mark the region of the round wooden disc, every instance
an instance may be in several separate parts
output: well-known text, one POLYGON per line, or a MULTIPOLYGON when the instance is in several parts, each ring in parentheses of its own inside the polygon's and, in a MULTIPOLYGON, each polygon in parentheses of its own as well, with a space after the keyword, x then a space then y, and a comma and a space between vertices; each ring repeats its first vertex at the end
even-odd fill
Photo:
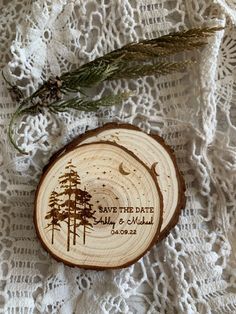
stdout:
MULTIPOLYGON (((181 210, 185 205, 185 186, 184 181, 178 169, 174 154, 171 148, 165 144, 163 139, 156 135, 149 135, 138 128, 129 124, 123 124, 109 123, 100 128, 90 131, 79 137, 69 144, 70 148, 84 144, 99 141, 107 141, 114 142, 126 148, 131 151, 150 168, 154 170, 163 198, 163 222, 161 228, 160 240, 168 234, 178 221, 178 218, 181 210)), ((60 154, 64 152, 61 150, 60 154)))
POLYGON ((56 259, 64 262, 69 265, 92 269, 118 268, 127 266, 138 260, 156 241, 159 235, 162 219, 162 197, 158 187, 156 178, 152 171, 132 153, 117 144, 105 142, 98 142, 79 146, 69 150, 64 154, 52 161, 41 178, 37 191, 35 201, 35 224, 38 235, 43 245, 56 259))

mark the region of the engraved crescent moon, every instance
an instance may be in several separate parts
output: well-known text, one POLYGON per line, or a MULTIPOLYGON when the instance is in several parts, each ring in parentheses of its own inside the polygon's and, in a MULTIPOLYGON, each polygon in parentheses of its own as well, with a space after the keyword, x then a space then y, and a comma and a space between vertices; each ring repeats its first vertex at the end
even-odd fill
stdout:
POLYGON ((159 176, 156 170, 156 165, 157 167, 158 162, 156 162, 152 164, 151 169, 155 174, 157 176, 159 176))
POLYGON ((128 175, 131 173, 126 171, 125 172, 123 165, 123 161, 119 166, 119 172, 123 175, 128 175))

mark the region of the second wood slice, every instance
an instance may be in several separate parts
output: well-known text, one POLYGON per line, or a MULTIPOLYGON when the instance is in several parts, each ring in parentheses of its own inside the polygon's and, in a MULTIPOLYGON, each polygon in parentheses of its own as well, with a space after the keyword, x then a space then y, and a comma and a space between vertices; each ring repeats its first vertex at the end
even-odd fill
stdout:
POLYGON ((150 169, 132 153, 116 144, 101 142, 82 145, 72 148, 62 155, 54 159, 47 168, 41 179, 37 190, 35 202, 35 224, 38 235, 43 245, 56 259, 64 262, 69 265, 80 266, 84 268, 97 269, 117 268, 127 266, 138 260, 158 240, 162 219, 162 198, 154 172, 150 169))
MULTIPOLYGON (((157 179, 163 198, 163 222, 161 228, 161 232, 159 240, 166 236, 174 225, 176 224, 181 210, 185 205, 185 186, 184 181, 180 173, 173 153, 170 147, 165 144, 163 139, 156 135, 151 135, 144 132, 139 128, 129 124, 124 124, 110 123, 98 128, 87 132, 73 141, 66 149, 78 146, 86 143, 90 143, 98 141, 107 141, 114 142, 126 148, 131 151, 151 169, 153 170, 157 179)), ((59 153, 62 154, 63 150, 59 153)))

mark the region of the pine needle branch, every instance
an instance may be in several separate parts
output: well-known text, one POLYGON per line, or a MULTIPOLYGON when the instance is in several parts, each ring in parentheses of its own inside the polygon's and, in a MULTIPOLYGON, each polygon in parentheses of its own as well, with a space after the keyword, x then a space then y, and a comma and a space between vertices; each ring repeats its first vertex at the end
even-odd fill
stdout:
POLYGON ((139 78, 144 76, 157 75, 159 76, 169 74, 173 72, 185 70, 188 65, 190 65, 194 63, 191 61, 185 61, 183 62, 178 62, 180 63, 172 62, 159 62, 155 64, 133 65, 134 66, 125 67, 125 66, 115 73, 109 78, 111 80, 123 78, 130 79, 134 79, 139 78))
MULTIPOLYGON (((156 38, 148 40, 143 40, 137 43, 131 43, 126 45, 119 50, 145 52, 145 49, 151 49, 154 53, 156 49, 155 56, 162 56, 172 54, 176 54, 174 53, 187 50, 191 50, 204 45, 207 44, 206 39, 214 34, 214 33, 223 29, 222 27, 213 27, 211 28, 207 27, 205 28, 196 28, 185 31, 172 33, 156 38), (160 49, 160 55, 158 55, 158 49, 160 49)), ((114 52, 110 53, 113 54, 114 52)))
POLYGON ((87 112, 92 112, 97 110, 102 107, 106 107, 116 105, 121 105, 123 101, 129 98, 133 93, 126 91, 128 92, 119 93, 114 95, 112 94, 101 98, 97 100, 92 100, 75 97, 67 100, 61 101, 56 101, 50 104, 46 107, 40 103, 32 105, 25 107, 25 103, 22 103, 13 115, 10 121, 8 128, 8 136, 13 146, 22 154, 28 154, 26 151, 21 149, 14 138, 14 131, 16 123, 21 116, 28 115, 34 115, 40 112, 42 112, 42 108, 48 108, 51 112, 56 113, 65 112, 71 109, 87 112))
POLYGON ((94 86, 98 85, 97 84, 102 82, 108 78, 113 74, 119 69, 119 64, 115 62, 111 64, 107 64, 106 62, 102 61, 101 61, 95 66, 97 67, 91 67, 87 65, 87 64, 81 67, 77 70, 69 73, 67 73, 61 76, 62 86, 62 90, 66 91, 67 92, 76 92, 83 88, 88 88, 94 86))
MULTIPOLYGON (((146 63, 151 61, 158 57, 163 57, 185 51, 189 51, 203 46, 207 44, 206 39, 217 31, 224 29, 220 27, 215 27, 209 28, 197 28, 185 31, 173 33, 149 40, 141 40, 143 41, 128 44, 119 49, 113 51, 82 66, 77 70, 63 74, 60 78, 62 82, 62 90, 70 92, 77 92, 84 88, 91 87, 106 80, 109 80, 118 78, 126 78, 128 77, 123 69, 125 68, 129 68, 131 62, 135 62, 139 61, 138 66, 140 62, 146 63), (118 71, 121 75, 115 75, 118 71), (121 72, 125 75, 122 77, 121 72)), ((154 65, 153 69, 153 73, 151 73, 151 66, 146 75, 156 74, 156 69, 154 65)), ((129 70, 136 69, 132 65, 129 70)), ((133 74, 132 77, 136 77, 133 74)))
POLYGON ((122 102, 130 97, 133 94, 130 92, 122 92, 124 93, 119 93, 115 95, 111 94, 112 95, 105 96, 97 100, 92 100, 75 97, 71 99, 66 100, 53 103, 48 106, 49 110, 55 113, 68 111, 68 109, 74 109, 79 111, 90 112, 96 111, 101 107, 106 107, 116 105, 121 105, 122 102))
POLYGON ((222 30, 224 27, 206 27, 204 28, 196 28, 184 31, 177 32, 164 35, 160 37, 148 40, 142 40, 138 42, 133 42, 126 45, 105 55, 90 62, 86 65, 97 65, 98 62, 105 62, 109 63, 113 62, 118 59, 133 61, 141 59, 142 60, 149 60, 152 58, 161 57, 183 51, 190 50, 203 46, 207 43, 206 39, 211 36, 218 31, 222 30))
POLYGON ((110 59, 120 58, 120 60, 129 61, 148 61, 159 57, 163 57, 179 53, 179 52, 188 51, 194 50, 194 49, 203 47, 207 43, 203 41, 192 42, 190 43, 179 42, 178 44, 170 42, 164 42, 156 44, 153 42, 149 43, 147 40, 147 43, 139 42, 140 43, 135 43, 129 46, 125 46, 120 50, 110 53, 110 59))
POLYGON ((77 70, 65 73, 60 77, 51 78, 46 82, 35 92, 30 97, 23 99, 23 94, 18 88, 7 81, 3 72, 3 76, 10 87, 13 100, 20 102, 20 105, 12 117, 9 124, 8 133, 9 138, 13 146, 21 153, 26 154, 26 152, 18 147, 17 143, 14 138, 14 130, 16 127, 16 122, 22 115, 31 115, 43 112, 41 107, 45 107, 52 112, 56 113, 63 112, 73 109, 88 112, 97 110, 101 107, 121 104, 123 100, 127 99, 131 94, 126 92, 115 95, 109 95, 97 100, 91 100, 87 98, 81 98, 77 96, 66 100, 62 100, 62 96, 71 93, 78 93, 83 94, 83 89, 87 88, 91 88, 107 80, 137 78, 149 75, 162 75, 171 73, 175 71, 181 71, 194 62, 190 61, 181 62, 177 63, 173 62, 155 62, 156 58, 175 54, 183 51, 187 51, 202 47, 207 43, 207 38, 216 32, 222 30, 222 27, 206 27, 204 28, 197 28, 181 32, 173 33, 149 40, 142 40, 139 42, 130 43, 122 47, 79 67, 77 70))
POLYGON ((220 31, 224 29, 224 27, 205 27, 201 28, 195 28, 179 32, 174 32, 163 36, 158 38, 157 41, 170 41, 177 40, 186 41, 200 39, 208 38, 208 37, 213 35, 218 31, 220 31))
POLYGON ((16 142, 14 138, 14 132, 16 120, 21 116, 21 112, 23 107, 24 107, 25 103, 23 102, 14 113, 12 117, 8 126, 8 136, 11 143, 15 148, 16 149, 22 154, 27 154, 27 152, 26 151, 21 149, 16 142))

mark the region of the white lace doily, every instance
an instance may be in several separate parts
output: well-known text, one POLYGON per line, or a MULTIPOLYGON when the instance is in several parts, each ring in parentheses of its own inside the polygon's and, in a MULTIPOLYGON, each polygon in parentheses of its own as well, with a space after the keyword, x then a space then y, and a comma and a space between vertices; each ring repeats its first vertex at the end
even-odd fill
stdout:
POLYGON ((111 314, 198 313, 236 313, 236 160, 236 27, 236 0, 122 0, 118 1, 96 0, 0 0, 0 65, 11 82, 20 86, 25 94, 29 94, 51 75, 58 75, 127 43, 142 38, 151 38, 173 31, 194 27, 216 25, 226 25, 225 29, 219 32, 209 40, 208 46, 184 57, 196 57, 196 65, 184 73, 176 73, 159 78, 151 77, 130 81, 119 81, 106 83, 95 91, 100 96, 106 91, 118 91, 130 87, 138 92, 121 107, 104 110, 91 114, 77 113, 54 115, 48 114, 25 118, 18 127, 19 144, 29 152, 28 156, 19 155, 10 144, 7 135, 7 125, 18 104, 12 102, 5 82, 0 75, 0 243, 0 307, 2 313, 29 313, 94 314, 107 313, 111 314), (97 272, 70 268, 58 263, 46 254, 37 240, 32 220, 34 193, 41 171, 53 152, 80 133, 109 121, 131 122, 147 131, 157 131, 175 150, 179 167, 185 177, 187 202, 177 225, 166 239, 156 246, 136 264, 124 270, 97 272))

